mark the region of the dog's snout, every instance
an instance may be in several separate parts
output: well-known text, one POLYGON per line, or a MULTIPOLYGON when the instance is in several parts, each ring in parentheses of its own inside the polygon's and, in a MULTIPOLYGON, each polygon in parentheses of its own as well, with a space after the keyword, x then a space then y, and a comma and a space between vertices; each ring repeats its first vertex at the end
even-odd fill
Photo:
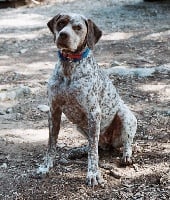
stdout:
POLYGON ((59 36, 62 40, 64 40, 68 39, 69 36, 68 33, 64 32, 61 32, 59 36))

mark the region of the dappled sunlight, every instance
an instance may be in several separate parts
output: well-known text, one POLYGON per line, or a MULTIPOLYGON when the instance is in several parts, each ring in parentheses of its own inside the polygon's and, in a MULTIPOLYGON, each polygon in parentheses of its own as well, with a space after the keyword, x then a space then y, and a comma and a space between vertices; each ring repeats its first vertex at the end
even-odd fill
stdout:
MULTIPOLYGON (((121 174, 127 178, 135 178, 135 179, 139 178, 143 175, 147 176, 150 175, 155 174, 153 173, 158 173, 162 172, 162 169, 164 169, 164 171, 168 171, 169 167, 168 168, 168 163, 166 162, 158 163, 157 162, 150 164, 146 164, 141 167, 142 166, 138 166, 138 170, 135 171, 134 168, 128 168, 128 171, 126 167, 125 171, 124 169, 121 169, 121 174), (165 167, 166 164, 166 169, 165 167)), ((135 167, 137 168, 137 164, 135 167)))
POLYGON ((42 28, 46 26, 44 26, 39 30, 28 30, 26 34, 24 31, 25 30, 18 29, 12 30, 11 33, 0 33, 0 38, 3 39, 1 38, 6 39, 16 39, 18 41, 35 39, 47 32, 47 28, 43 28, 45 29, 42 28), (15 32, 15 36, 14 34, 15 32))
POLYGON ((45 23, 47 18, 42 15, 37 14, 33 13, 16 13, 15 16, 15 18, 10 12, 7 18, 7 16, 3 17, 1 17, 0 24, 1 27, 4 28, 8 26, 10 28, 16 28, 20 27, 25 28, 32 28, 36 26, 44 26, 45 23))
POLYGON ((157 94, 157 98, 158 97, 160 102, 169 101, 170 99, 170 85, 168 84, 160 83, 162 84, 143 84, 139 86, 138 85, 138 89, 140 89, 140 90, 145 92, 149 92, 153 93, 153 92, 157 94))
POLYGON ((34 74, 34 75, 39 74, 46 76, 50 77, 49 76, 50 74, 50 70, 49 70, 50 68, 52 73, 52 69, 53 70, 56 63, 57 62, 45 62, 41 61, 43 62, 39 61, 41 62, 34 62, 26 65, 25 70, 24 68, 23 72, 25 75, 34 74), (46 72, 47 68, 49 72, 48 73, 46 72))
POLYGON ((142 38, 144 39, 141 40, 160 40, 165 38, 163 37, 170 37, 170 30, 166 30, 168 31, 164 31, 150 34, 142 38))
MULTIPOLYGON (((7 141, 11 141, 15 143, 43 143, 47 145, 49 137, 49 131, 48 127, 44 128, 27 128, 11 127, 11 130, 10 128, 7 130, 0 130, 0 137, 6 139, 7 141)), ((77 147, 83 145, 88 140, 79 132, 78 132, 75 126, 71 126, 73 127, 67 127, 67 131, 65 128, 61 127, 60 129, 58 141, 57 146, 62 148, 62 147, 66 146, 71 147, 77 147)))
POLYGON ((140 89, 144 91, 153 91, 158 92, 166 89, 168 86, 167 84, 161 84, 163 83, 159 84, 154 84, 140 85, 139 88, 140 89))
POLYGON ((9 141, 17 142, 20 143, 27 142, 31 143, 42 142, 47 143, 48 139, 48 130, 47 128, 39 129, 37 127, 37 129, 15 128, 14 129, 2 130, 0 132, 0 136, 7 139, 9 141))
MULTIPOLYGON (((14 71, 18 73, 22 73, 24 75, 29 75, 34 74, 34 76, 37 74, 42 75, 40 76, 45 75, 41 78, 44 78, 44 76, 49 76, 49 75, 52 71, 53 70, 56 63, 56 61, 51 62, 47 62, 46 60, 46 62, 42 61, 43 62, 39 61, 41 62, 33 62, 29 64, 25 63, 21 63, 9 65, 5 64, 6 65, 1 65, 0 72, 0 73, 4 73, 12 71, 14 71), (46 70, 50 71, 48 72, 48 74, 46 70)), ((9 61, 7 56, 7 61, 9 61)))
POLYGON ((130 32, 125 33, 127 32, 112 32, 114 33, 104 34, 101 39, 102 40, 106 41, 117 40, 126 40, 136 35, 138 33, 130 32))
POLYGON ((13 12, 9 12, 9 13, 4 16, 6 17, 1 16, 0 25, 1 29, 0 34, 0 38, 3 39, 13 39, 20 40, 35 39, 37 38, 44 33, 48 31, 47 30, 46 24, 48 20, 48 16, 40 14, 34 13, 28 12, 30 13, 22 12, 24 13, 19 12, 13 13, 14 11, 13 12), (6 27, 8 27, 8 29, 6 32, 6 27))

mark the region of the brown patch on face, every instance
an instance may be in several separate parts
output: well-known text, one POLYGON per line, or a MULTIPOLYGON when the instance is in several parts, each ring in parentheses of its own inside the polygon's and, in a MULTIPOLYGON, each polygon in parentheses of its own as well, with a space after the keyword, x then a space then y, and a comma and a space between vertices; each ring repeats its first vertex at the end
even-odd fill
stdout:
POLYGON ((95 45, 98 41, 102 35, 102 32, 96 25, 92 20, 88 19, 87 22, 88 33, 87 34, 87 44, 89 48, 93 49, 95 45))
POLYGON ((59 13, 58 15, 57 15, 50 20, 47 24, 48 27, 53 34, 54 36, 54 42, 56 38, 55 31, 57 24, 58 21, 61 16, 59 13))
POLYGON ((57 15, 50 20, 47 24, 48 27, 53 34, 54 36, 54 43, 56 40, 56 32, 60 32, 69 22, 70 21, 70 17, 66 15, 63 15, 59 14, 57 15))
POLYGON ((58 32, 62 30, 70 21, 70 17, 66 15, 63 15, 62 17, 61 15, 57 22, 56 29, 58 32))
POLYGON ((111 147, 116 140, 119 140, 121 134, 122 122, 119 116, 117 115, 119 114, 116 114, 112 122, 108 128, 105 132, 104 134, 100 135, 99 142, 99 144, 102 146, 106 146, 107 148, 107 146, 111 147))

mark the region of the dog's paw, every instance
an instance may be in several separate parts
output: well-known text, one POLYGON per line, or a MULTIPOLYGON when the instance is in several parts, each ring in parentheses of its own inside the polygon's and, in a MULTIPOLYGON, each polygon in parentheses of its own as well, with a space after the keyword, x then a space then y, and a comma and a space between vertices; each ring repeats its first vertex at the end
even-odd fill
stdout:
POLYGON ((133 164, 133 161, 131 157, 127 156, 123 156, 120 163, 121 166, 128 166, 133 164))
POLYGON ((49 172, 50 168, 52 168, 54 164, 53 157, 52 157, 47 154, 44 159, 44 160, 43 164, 39 165, 39 168, 37 170, 37 174, 47 174, 49 172))
POLYGON ((87 185, 89 186, 93 186, 104 183, 104 181, 102 177, 101 178, 101 174, 99 170, 96 172, 91 172, 91 171, 87 173, 86 182, 87 185))

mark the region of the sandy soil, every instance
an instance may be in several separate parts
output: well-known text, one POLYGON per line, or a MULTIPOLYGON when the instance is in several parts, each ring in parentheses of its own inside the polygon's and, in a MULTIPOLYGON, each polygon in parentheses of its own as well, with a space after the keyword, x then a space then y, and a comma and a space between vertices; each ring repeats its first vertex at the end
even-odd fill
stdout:
POLYGON ((111 77, 120 94, 125 102, 134 112, 138 120, 138 128, 133 149, 134 163, 131 167, 122 168, 118 165, 121 152, 108 152, 100 151, 100 166, 106 185, 90 188, 85 185, 85 181, 87 166, 87 157, 82 157, 74 160, 64 161, 63 156, 67 150, 86 143, 85 138, 75 131, 75 127, 63 116, 62 124, 56 156, 56 165, 47 176, 40 179, 31 176, 42 161, 47 148, 48 132, 47 113, 39 111, 38 106, 42 104, 47 104, 46 91, 46 83, 57 60, 56 53, 56 48, 53 43, 53 39, 46 25, 49 19, 63 10, 82 13, 94 20, 103 31, 103 35, 94 52, 96 58, 100 66, 107 68, 117 65, 125 65, 130 68, 135 67, 151 68, 157 66, 170 64, 170 5, 168 1, 149 3, 138 0, 108 0, 104 1, 98 0, 89 1, 71 0, 48 1, 38 6, 33 5, 12 9, 0 9, 0 94, 25 86, 29 87, 31 92, 15 98, 1 99, 0 104, 0 199, 4 200, 13 199, 22 200, 30 199, 34 200, 55 199, 142 199, 151 200, 170 199, 169 179, 170 181, 169 164, 170 146, 169 142, 170 108, 170 76, 166 73, 156 73, 152 76, 140 78, 136 76, 128 76, 124 77, 118 76, 111 77))

